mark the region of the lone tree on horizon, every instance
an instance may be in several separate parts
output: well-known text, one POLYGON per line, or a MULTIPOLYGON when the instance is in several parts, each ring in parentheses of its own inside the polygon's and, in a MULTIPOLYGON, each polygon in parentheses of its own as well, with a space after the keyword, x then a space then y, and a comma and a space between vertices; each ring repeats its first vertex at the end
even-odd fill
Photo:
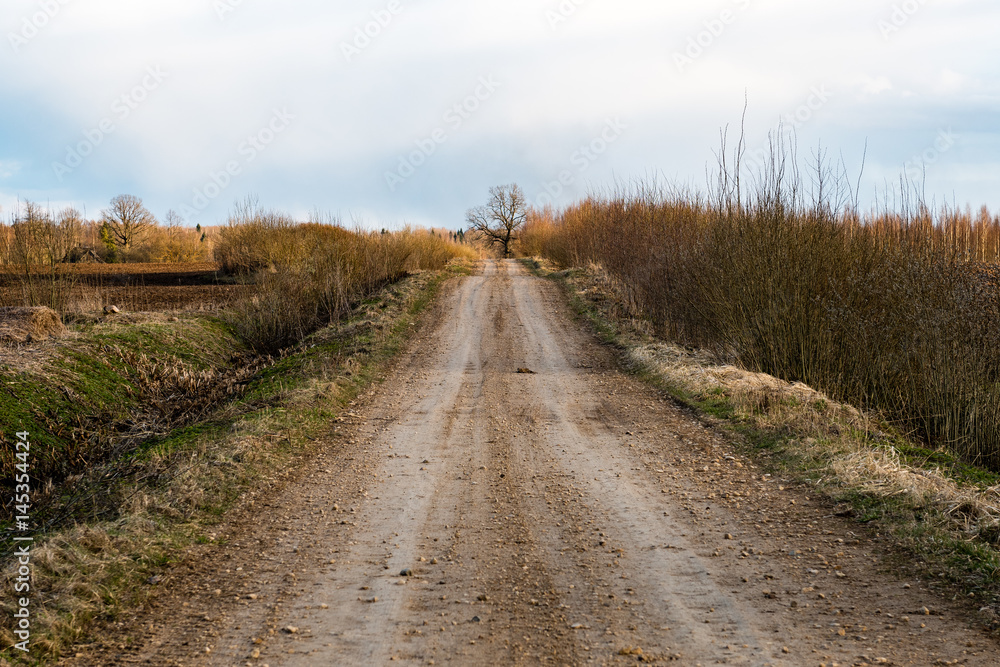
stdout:
POLYGON ((140 240, 147 230, 156 224, 156 218, 149 210, 144 207, 141 198, 131 195, 118 195, 112 199, 110 207, 102 211, 102 220, 116 246, 123 251, 130 250, 136 241, 140 240))
POLYGON ((487 204, 468 210, 466 219, 470 227, 480 233, 487 239, 490 246, 501 246, 504 258, 511 255, 510 248, 512 241, 516 239, 516 235, 525 222, 528 215, 524 193, 517 184, 490 187, 490 199, 487 204))

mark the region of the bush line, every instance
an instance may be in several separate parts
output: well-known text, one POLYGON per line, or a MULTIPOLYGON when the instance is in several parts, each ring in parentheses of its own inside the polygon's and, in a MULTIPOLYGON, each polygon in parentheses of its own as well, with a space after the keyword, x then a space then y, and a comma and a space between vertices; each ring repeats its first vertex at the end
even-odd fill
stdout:
POLYGON ((714 198, 666 191, 650 184, 606 196, 593 196, 559 213, 536 211, 521 240, 521 253, 546 257, 565 267, 599 264, 615 283, 624 314, 649 321, 660 337, 712 352, 717 359, 819 389, 837 399, 872 410, 934 448, 946 448, 973 463, 1000 468, 1000 218, 945 208, 936 213, 920 203, 902 213, 878 212, 861 216, 853 205, 836 207, 828 198, 807 199, 797 184, 773 175, 750 198, 730 185, 714 198))

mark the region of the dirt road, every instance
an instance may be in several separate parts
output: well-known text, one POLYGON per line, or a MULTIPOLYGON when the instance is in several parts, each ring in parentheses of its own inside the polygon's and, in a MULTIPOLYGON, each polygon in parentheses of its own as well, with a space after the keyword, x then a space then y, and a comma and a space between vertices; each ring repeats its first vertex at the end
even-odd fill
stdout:
MULTIPOLYGON (((972 624, 967 605, 948 602, 918 581, 903 581, 885 573, 879 544, 802 488, 787 488, 733 453, 724 440, 648 387, 615 369, 613 356, 572 320, 555 285, 527 275, 517 263, 488 264, 484 275, 464 279, 447 289, 419 340, 392 376, 356 409, 324 454, 309 462, 288 489, 255 501, 228 529, 227 543, 170 573, 157 604, 134 630, 138 648, 101 656, 102 664, 265 665, 386 665, 625 664, 643 661, 695 665, 996 664, 997 644, 972 624)), ((98 659, 85 652, 76 665, 98 659)))

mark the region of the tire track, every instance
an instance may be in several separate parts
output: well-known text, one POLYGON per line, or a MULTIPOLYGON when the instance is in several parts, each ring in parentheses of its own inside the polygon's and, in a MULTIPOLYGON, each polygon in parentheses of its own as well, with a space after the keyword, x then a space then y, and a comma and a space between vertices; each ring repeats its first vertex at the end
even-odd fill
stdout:
POLYGON ((966 608, 940 600, 919 582, 902 582, 879 570, 880 552, 805 490, 780 487, 732 453, 726 442, 651 389, 616 370, 614 356, 579 329, 555 285, 529 276, 515 262, 491 262, 483 273, 445 291, 430 324, 397 372, 357 412, 338 443, 305 467, 301 484, 289 488, 233 530, 233 546, 189 581, 190 596, 165 600, 153 628, 143 633, 140 649, 119 664, 210 665, 601 665, 658 662, 691 665, 924 665, 957 658, 964 665, 993 665, 997 642, 967 625, 966 608))

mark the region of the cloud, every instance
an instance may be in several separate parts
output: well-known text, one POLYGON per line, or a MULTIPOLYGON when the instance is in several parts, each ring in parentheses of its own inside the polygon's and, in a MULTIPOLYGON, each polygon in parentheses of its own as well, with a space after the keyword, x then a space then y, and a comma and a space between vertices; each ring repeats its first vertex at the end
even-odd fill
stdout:
POLYGON ((15 160, 0 160, 0 179, 8 179, 15 175, 20 169, 20 163, 15 160))
MULTIPOLYGON (((1000 135, 989 118, 1000 98, 999 66, 990 46, 1000 7, 982 0, 925 3, 884 38, 878 22, 893 20, 893 3, 856 0, 819 4, 778 0, 722 0, 705 4, 634 0, 485 0, 475 3, 437 0, 384 0, 344 3, 219 0, 231 9, 220 16, 214 2, 183 0, 167 3, 62 0, 61 8, 19 48, 0 48, 0 93, 14 105, 0 111, 0 140, 5 147, 3 186, 41 200, 80 201, 99 206, 122 191, 141 195, 158 214, 190 201, 267 124, 276 109, 286 109, 296 118, 199 213, 201 223, 223 218, 234 201, 254 191, 268 205, 295 210, 364 211, 366 216, 462 225, 462 214, 498 182, 521 181, 526 190, 551 182, 609 118, 628 119, 629 130, 565 190, 561 203, 617 179, 659 173, 700 184, 723 126, 740 124, 745 95, 750 101, 746 130, 756 144, 782 119, 806 117, 797 129, 801 142, 827 145, 852 155, 869 142, 869 163, 896 169, 943 127, 1000 135), (439 127, 448 133, 402 186, 390 191, 384 177, 439 127), (115 128, 61 181, 52 164, 62 162, 108 118, 115 128), (473 93, 484 75, 503 84, 454 128, 445 116, 473 93), (123 118, 115 105, 142 85, 149 68, 160 68, 169 75, 123 118), (693 40, 701 50, 681 72, 675 60, 693 40), (818 86, 830 91, 829 99, 816 105, 813 92, 818 86)), ((1000 208, 1000 194, 981 179, 942 179, 927 185, 1000 208)), ((19 34, 41 6, 33 0, 12 0, 0 21, 2 35, 19 34)), ((987 174, 1000 162, 996 155, 976 152, 967 163, 987 174)))
POLYGON ((859 84, 863 93, 868 96, 876 96, 884 92, 893 90, 893 85, 887 76, 869 77, 865 76, 859 84))

